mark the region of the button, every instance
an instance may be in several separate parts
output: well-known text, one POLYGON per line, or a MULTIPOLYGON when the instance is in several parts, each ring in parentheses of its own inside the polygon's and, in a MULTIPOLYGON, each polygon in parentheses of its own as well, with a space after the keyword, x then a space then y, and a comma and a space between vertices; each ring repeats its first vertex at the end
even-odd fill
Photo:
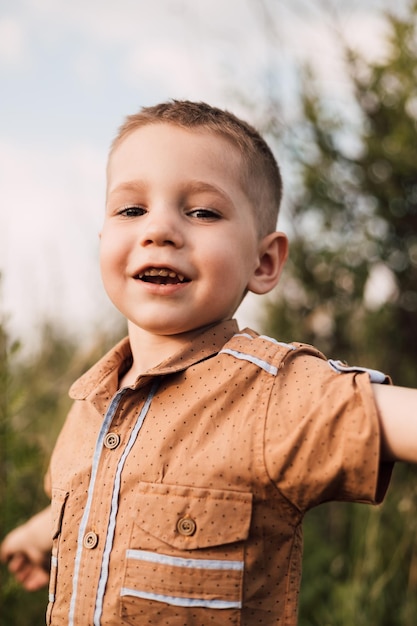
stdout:
POLYGON ((180 519, 177 523, 177 530, 181 535, 186 536, 191 536, 195 533, 196 529, 196 522, 191 518, 189 517, 185 517, 180 519))
POLYGON ((105 438, 104 441, 104 446, 110 450, 114 449, 119 445, 120 441, 120 436, 116 433, 108 433, 105 438))
POLYGON ((97 546, 98 542, 98 536, 95 532, 91 531, 84 536, 83 544, 85 548, 89 549, 93 549, 97 546))

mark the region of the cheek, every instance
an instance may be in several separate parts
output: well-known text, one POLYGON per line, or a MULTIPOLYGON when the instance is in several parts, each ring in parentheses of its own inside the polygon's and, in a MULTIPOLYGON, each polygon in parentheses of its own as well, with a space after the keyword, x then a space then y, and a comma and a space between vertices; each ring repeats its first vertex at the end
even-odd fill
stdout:
POLYGON ((230 274, 231 280, 246 276, 251 273, 256 263, 257 254, 256 253, 256 247, 251 239, 247 238, 243 239, 236 237, 232 237, 224 242, 218 241, 212 250, 211 259, 207 259, 207 263, 210 264, 215 271, 225 274, 225 278, 230 274))
POLYGON ((248 262, 246 258, 236 252, 234 246, 229 246, 228 249, 219 249, 217 255, 213 255, 211 260, 207 259, 206 267, 211 279, 210 281, 211 289, 215 285, 217 297, 223 299, 233 299, 240 296, 247 286, 249 273, 247 268, 248 262))
POLYGON ((120 238, 114 234, 104 232, 101 237, 99 255, 100 253, 100 264, 104 267, 110 267, 115 264, 116 264, 122 260, 124 247, 121 243, 120 238))
POLYGON ((120 251, 108 240, 104 238, 101 242, 99 254, 99 258, 100 270, 103 284, 107 292, 111 291, 114 286, 114 281, 120 274, 121 259, 120 258, 120 251))
POLYGON ((210 284, 214 283, 220 287, 229 284, 232 276, 235 275, 235 263, 230 254, 229 254, 223 249, 219 248, 217 249, 213 249, 211 254, 206 255, 202 254, 200 258, 200 265, 204 270, 206 277, 210 280, 210 284))

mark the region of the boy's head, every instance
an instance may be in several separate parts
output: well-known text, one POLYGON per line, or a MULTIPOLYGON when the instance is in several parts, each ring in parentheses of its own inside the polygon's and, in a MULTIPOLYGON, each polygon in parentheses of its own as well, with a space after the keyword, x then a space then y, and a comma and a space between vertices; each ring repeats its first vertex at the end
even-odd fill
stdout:
POLYGON ((201 102, 173 101, 143 108, 136 114, 127 117, 114 140, 110 151, 109 162, 114 151, 127 136, 137 129, 149 124, 166 123, 190 130, 200 130, 218 135, 230 142, 238 151, 241 162, 240 166, 241 184, 253 206, 259 237, 275 231, 282 194, 282 181, 278 165, 267 143, 253 127, 229 112, 201 102))
POLYGON ((134 327, 155 335, 176 335, 197 329, 231 317, 248 291, 260 294, 269 292, 276 284, 286 257, 287 246, 286 237, 275 230, 281 183, 278 169, 268 147, 253 129, 229 114, 207 106, 186 102, 151 107, 127 119, 114 143, 109 157, 106 213, 101 236, 101 266, 104 285, 112 301, 134 327))

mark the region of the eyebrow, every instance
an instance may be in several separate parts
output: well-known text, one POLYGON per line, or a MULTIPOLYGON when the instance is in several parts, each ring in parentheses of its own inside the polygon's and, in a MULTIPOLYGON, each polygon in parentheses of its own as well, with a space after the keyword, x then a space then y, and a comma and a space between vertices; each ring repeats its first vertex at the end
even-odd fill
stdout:
POLYGON ((197 181, 191 181, 184 185, 184 192, 189 193, 213 193, 218 195, 222 197, 226 200, 231 203, 231 199, 229 195, 226 191, 219 187, 215 185, 201 181, 195 180, 197 181))
MULTIPOLYGON (((180 188, 181 193, 185 194, 202 193, 213 193, 222 197, 227 201, 231 203, 231 199, 228 193, 218 186, 202 181, 196 180, 194 181, 189 181, 180 188)), ((133 181, 129 181, 122 183, 113 189, 109 191, 109 196, 119 195, 128 192, 145 192, 147 189, 147 185, 144 181, 137 180, 133 181)))
POLYGON ((109 197, 111 195, 127 192, 142 192, 146 190, 146 186, 143 182, 139 181, 127 181, 129 182, 122 183, 113 189, 109 190, 108 193, 109 197))

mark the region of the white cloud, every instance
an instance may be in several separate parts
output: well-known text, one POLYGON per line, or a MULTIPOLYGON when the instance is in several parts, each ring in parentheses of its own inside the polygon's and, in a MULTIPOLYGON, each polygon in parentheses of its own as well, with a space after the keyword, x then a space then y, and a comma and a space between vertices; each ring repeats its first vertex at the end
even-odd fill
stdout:
POLYGON ((53 20, 58 27, 76 30, 87 35, 97 43, 108 45, 119 44, 128 45, 142 39, 148 39, 152 32, 167 33, 171 30, 171 15, 176 15, 175 8, 176 3, 171 0, 160 0, 152 3, 141 0, 121 0, 117 2, 110 0, 74 0, 70 2, 55 0, 31 0, 32 6, 46 19, 53 20))
POLYGON ((112 0, 31 0, 32 6, 49 24, 49 29, 59 41, 61 33, 75 32, 83 37, 83 45, 72 64, 82 84, 98 84, 108 74, 117 73, 127 87, 155 93, 155 98, 175 95, 215 100, 227 91, 249 93, 259 97, 267 82, 273 80, 281 84, 288 78, 288 67, 301 60, 311 62, 318 72, 320 80, 333 89, 337 83, 342 99, 345 91, 343 63, 336 44, 343 38, 372 58, 382 55, 383 20, 377 17, 371 6, 355 3, 349 8, 339 6, 337 23, 332 21, 320 3, 297 1, 290 8, 280 3, 273 3, 269 22, 261 7, 247 0, 200 0, 196 3, 190 0, 160 0, 152 3, 139 0, 122 0, 116 3, 112 0))
POLYGON ((376 61, 382 58, 386 52, 386 23, 379 15, 373 12, 367 12, 366 7, 361 10, 353 10, 347 14, 341 13, 335 21, 316 16, 308 20, 296 15, 286 23, 286 27, 284 31, 284 47, 297 62, 310 63, 318 73, 319 78, 329 83, 339 84, 343 83, 345 75, 341 44, 345 43, 369 60, 376 61))
POLYGON ((21 66, 27 57, 26 52, 24 30, 22 23, 14 17, 4 17, 0 19, 0 65, 11 67, 13 68, 21 66))
POLYGON ((155 41, 150 45, 139 46, 132 50, 126 58, 122 74, 126 83, 132 86, 141 82, 145 90, 150 88, 154 91, 164 92, 173 96, 201 99, 211 99, 221 93, 224 84, 221 73, 215 64, 206 63, 198 54, 191 54, 186 50, 169 42, 155 41))
POLYGON ((2 211, 0 217, 0 270, 2 274, 2 295, 5 303, 4 312, 12 314, 10 325, 14 333, 30 337, 34 328, 42 319, 61 319, 69 329, 78 331, 98 318, 99 311, 106 308, 106 300, 100 282, 97 256, 99 231, 104 202, 104 177, 105 157, 87 145, 75 145, 69 150, 58 153, 1 144, 0 149, 0 179, 2 211))
POLYGON ((105 79, 105 69, 98 53, 90 51, 84 52, 81 54, 76 54, 74 58, 72 66, 75 74, 78 78, 81 84, 90 88, 102 84, 105 79))
POLYGON ((84 44, 88 42, 89 50, 76 57, 75 66, 77 75, 83 80, 96 80, 93 74, 106 72, 106 68, 100 67, 99 55, 107 59, 110 72, 115 72, 120 63, 120 74, 127 86, 132 87, 143 83, 145 87, 159 92, 197 94, 200 89, 205 93, 218 92, 233 75, 245 75, 248 82, 252 79, 252 68, 257 68, 260 54, 264 48, 262 40, 262 24, 252 20, 250 30, 247 23, 251 18, 250 3, 246 0, 228 0, 227 5, 221 0, 202 0, 196 3, 185 0, 159 0, 153 3, 134 0, 122 0, 118 3, 108 0, 74 0, 70 2, 51 0, 32 0, 32 4, 58 38, 60 32, 75 31, 84 38, 84 44))

